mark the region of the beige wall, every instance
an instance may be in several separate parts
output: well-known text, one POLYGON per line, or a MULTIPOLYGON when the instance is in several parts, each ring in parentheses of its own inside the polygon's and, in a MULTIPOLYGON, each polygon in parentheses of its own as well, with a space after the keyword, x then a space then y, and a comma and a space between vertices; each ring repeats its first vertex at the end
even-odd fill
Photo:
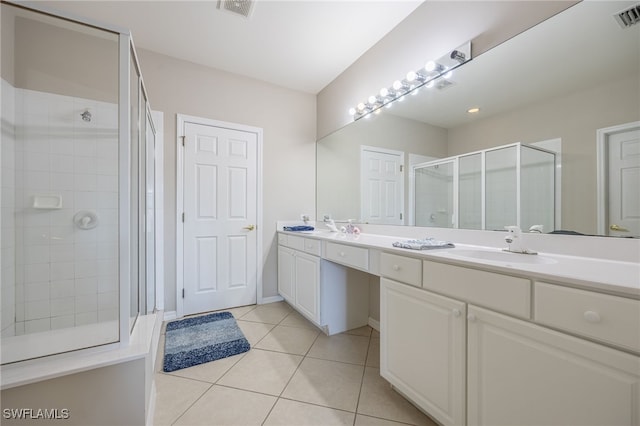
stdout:
POLYGON ((557 138, 562 138, 562 228, 589 234, 595 233, 597 228, 596 193, 596 130, 638 120, 640 119, 640 82, 636 75, 618 81, 606 83, 590 90, 559 97, 551 101, 531 105, 496 117, 492 117, 464 126, 449 130, 449 155, 456 155, 504 144, 516 142, 530 143, 557 138))
POLYGON ((480 1, 426 1, 392 31, 363 55, 318 94, 318 140, 352 121, 348 113, 349 108, 366 99, 382 87, 389 87, 393 81, 403 76, 410 70, 417 70, 429 59, 436 58, 465 42, 472 40, 473 55, 476 56, 563 10, 576 3, 576 1, 498 1, 494 2, 480 1))
POLYGON ((68 28, 59 27, 60 23, 56 21, 56 26, 40 21, 18 17, 15 21, 15 87, 23 88, 57 94, 116 103, 118 99, 118 37, 114 34, 76 24, 64 23, 68 28))
POLYGON ((268 297, 277 295, 277 256, 275 226, 277 220, 299 218, 301 213, 315 214, 315 153, 316 115, 315 96, 198 65, 145 50, 139 49, 138 53, 144 79, 153 109, 164 112, 165 197, 165 311, 176 310, 176 272, 175 268, 176 250, 176 223, 175 219, 176 205, 176 114, 184 114, 258 127, 264 129, 263 158, 263 227, 261 231, 263 239, 263 296, 268 297))

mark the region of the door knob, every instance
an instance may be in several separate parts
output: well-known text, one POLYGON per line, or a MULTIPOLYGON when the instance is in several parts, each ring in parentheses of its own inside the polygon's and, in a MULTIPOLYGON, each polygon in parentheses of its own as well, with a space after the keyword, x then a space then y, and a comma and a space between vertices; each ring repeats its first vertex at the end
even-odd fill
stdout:
POLYGON ((255 229, 255 227, 252 223, 251 225, 246 226, 242 229, 245 229, 251 231, 255 229))
POLYGON ((621 232, 629 232, 628 229, 622 227, 616 224, 612 224, 611 226, 610 224, 610 230, 621 232))

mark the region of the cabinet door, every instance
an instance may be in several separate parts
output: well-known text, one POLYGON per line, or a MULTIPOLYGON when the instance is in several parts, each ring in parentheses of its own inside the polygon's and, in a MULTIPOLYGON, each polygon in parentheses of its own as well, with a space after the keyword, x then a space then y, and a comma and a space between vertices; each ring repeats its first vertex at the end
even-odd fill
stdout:
POLYGON ((418 406, 444 425, 460 425, 465 423, 465 312, 466 308, 464 303, 383 278, 380 283, 381 293, 381 375, 418 406))
POLYGON ((291 304, 295 304, 294 269, 295 271, 294 255, 295 251, 281 246, 278 246, 278 292, 285 300, 291 304))
POLYGON ((320 258, 300 252, 295 252, 295 276, 294 280, 295 286, 295 306, 302 313, 317 323, 319 323, 319 288, 320 266, 320 258))
POLYGON ((629 354, 541 327, 537 325, 478 308, 469 305, 468 343, 468 425, 640 425, 640 357, 629 354))

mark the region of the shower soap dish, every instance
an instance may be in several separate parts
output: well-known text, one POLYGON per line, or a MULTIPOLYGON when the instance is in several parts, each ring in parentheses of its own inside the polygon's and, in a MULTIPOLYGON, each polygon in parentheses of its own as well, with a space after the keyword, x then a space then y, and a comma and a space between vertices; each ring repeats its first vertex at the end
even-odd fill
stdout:
POLYGON ((62 195, 35 195, 33 198, 33 209, 62 209, 62 195))

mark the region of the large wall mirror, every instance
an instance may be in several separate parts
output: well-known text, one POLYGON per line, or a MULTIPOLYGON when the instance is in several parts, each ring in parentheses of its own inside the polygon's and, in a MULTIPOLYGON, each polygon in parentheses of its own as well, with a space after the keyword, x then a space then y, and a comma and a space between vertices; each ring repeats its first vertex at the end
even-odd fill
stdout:
POLYGON ((517 208, 519 216, 533 215, 530 223, 546 220, 543 232, 566 231, 591 235, 640 236, 640 23, 623 29, 613 15, 636 3, 625 1, 579 3, 466 63, 458 69, 446 87, 423 88, 381 112, 354 122, 317 142, 317 218, 329 215, 337 221, 350 219, 371 223, 488 229, 499 229, 521 219, 478 219, 459 217, 453 221, 445 203, 459 209, 463 205, 481 206, 484 212, 505 210, 497 204, 501 192, 507 200, 517 195, 521 198, 517 208), (390 190, 374 193, 366 188, 372 172, 365 167, 371 159, 383 163, 402 165, 402 173, 395 183, 383 182, 390 190), (507 155, 495 150, 520 144, 553 153, 550 159, 544 155, 517 152, 507 155), (443 205, 425 206, 425 187, 439 181, 443 189, 429 192, 429 200, 441 197, 443 205), (550 204, 528 203, 542 186, 552 197, 550 204), (533 173, 525 170, 530 164, 544 162, 546 166, 533 173), (426 225, 419 209, 430 209, 426 225), (513 167, 522 167, 522 173, 510 174, 513 167), (501 163, 501 158, 510 158, 517 163, 501 163), (480 108, 477 113, 468 113, 470 108, 480 108), (480 174, 481 166, 486 168, 486 174, 480 174), (532 179, 526 185, 524 175, 532 179))

